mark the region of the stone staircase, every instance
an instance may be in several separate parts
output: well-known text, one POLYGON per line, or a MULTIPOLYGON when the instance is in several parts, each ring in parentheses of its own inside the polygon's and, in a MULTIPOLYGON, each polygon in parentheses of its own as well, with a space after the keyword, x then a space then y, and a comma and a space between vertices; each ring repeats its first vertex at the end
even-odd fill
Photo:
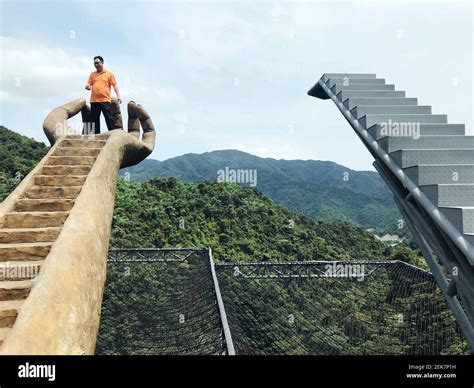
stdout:
POLYGON ((72 208, 86 180, 90 170, 106 141, 93 139, 83 136, 66 136, 44 157, 41 169, 33 177, 33 185, 24 190, 15 203, 14 208, 0 219, 0 272, 0 310, 0 346, 14 324, 19 311, 35 282, 35 278, 38 273, 72 208))

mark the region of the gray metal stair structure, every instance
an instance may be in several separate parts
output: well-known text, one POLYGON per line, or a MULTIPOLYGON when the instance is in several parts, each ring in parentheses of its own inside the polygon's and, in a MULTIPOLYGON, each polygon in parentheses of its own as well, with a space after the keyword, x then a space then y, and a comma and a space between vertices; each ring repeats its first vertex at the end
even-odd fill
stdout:
POLYGON ((418 105, 418 99, 406 96, 405 91, 400 91, 374 74, 325 73, 309 91, 308 95, 321 99, 332 99, 340 111, 375 159, 374 165, 393 193, 395 201, 456 318, 474 354, 474 136, 467 136, 464 124, 450 124, 446 115, 432 113, 431 107, 418 105))

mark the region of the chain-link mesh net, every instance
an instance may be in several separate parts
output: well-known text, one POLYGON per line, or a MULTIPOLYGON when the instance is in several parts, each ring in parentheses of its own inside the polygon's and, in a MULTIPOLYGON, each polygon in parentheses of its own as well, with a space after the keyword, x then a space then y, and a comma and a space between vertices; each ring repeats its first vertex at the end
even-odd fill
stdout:
MULTIPOLYGON (((450 310, 430 273, 402 262, 350 262, 223 263, 216 264, 216 270, 236 354, 263 354, 364 355, 395 354, 418 355, 467 354, 469 349, 450 310)), ((111 251, 96 354, 224 354, 226 349, 211 271, 208 250, 119 250, 111 251)))
POLYGON ((235 349, 237 354, 360 355, 381 355, 385 354, 412 355, 466 354, 470 351, 468 345, 462 336, 454 318, 430 273, 402 262, 365 263, 361 262, 334 263, 320 262, 301 262, 297 263, 223 263, 215 265, 235 349))
POLYGON ((107 279, 104 295, 96 354, 119 354, 123 355, 170 354, 223 354, 225 349, 213 281, 211 276, 208 250, 154 250, 112 250, 109 255, 107 279))

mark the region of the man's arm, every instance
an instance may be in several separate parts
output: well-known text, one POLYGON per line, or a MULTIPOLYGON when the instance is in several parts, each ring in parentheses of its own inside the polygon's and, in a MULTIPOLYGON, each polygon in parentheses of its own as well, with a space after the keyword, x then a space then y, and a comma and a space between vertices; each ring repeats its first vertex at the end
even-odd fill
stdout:
POLYGON ((92 84, 91 76, 89 76, 88 80, 85 85, 85 89, 87 90, 91 90, 91 82, 92 84))
POLYGON ((119 102, 119 104, 122 102, 119 88, 117 83, 116 82, 113 86, 115 93, 119 102))

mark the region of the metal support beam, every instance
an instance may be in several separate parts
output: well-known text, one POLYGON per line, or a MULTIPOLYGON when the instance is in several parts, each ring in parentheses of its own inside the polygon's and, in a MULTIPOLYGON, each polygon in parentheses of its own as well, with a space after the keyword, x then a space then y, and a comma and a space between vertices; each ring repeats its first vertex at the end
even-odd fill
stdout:
MULTIPOLYGON (((445 256, 440 248, 431 246, 424 236, 428 236, 432 233, 422 221, 423 219, 416 210, 417 210, 410 202, 411 198, 400 184, 381 163, 377 161, 373 164, 388 186, 393 192, 395 201, 401 212, 411 232, 414 239, 426 260, 429 267, 446 301, 452 310, 461 329, 469 344, 472 353, 474 353, 474 330, 470 320, 459 300, 457 296, 457 292, 453 293, 455 282, 452 278, 451 282, 445 277, 439 264, 433 253, 434 251, 443 262, 448 263, 456 262, 455 258, 445 256)), ((453 268, 447 267, 448 271, 453 268)))
POLYGON ((210 267, 214 285, 220 316, 222 326, 224 335, 225 342, 227 350, 227 355, 235 355, 235 351, 229 326, 225 309, 221 294, 219 285, 218 280, 216 275, 215 266, 212 254, 212 250, 209 246, 208 250, 209 254, 210 267))

